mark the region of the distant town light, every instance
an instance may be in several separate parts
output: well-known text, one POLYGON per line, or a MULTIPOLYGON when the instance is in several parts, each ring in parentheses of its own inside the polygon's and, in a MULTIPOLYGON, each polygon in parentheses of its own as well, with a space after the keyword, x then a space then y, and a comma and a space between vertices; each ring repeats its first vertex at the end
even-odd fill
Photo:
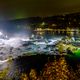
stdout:
POLYGON ((43 23, 40 25, 44 26, 45 24, 45 22, 41 22, 43 23))
POLYGON ((69 21, 69 26, 71 24, 69 21))
POLYGON ((58 26, 56 24, 52 24, 52 26, 58 26))
POLYGON ((76 19, 74 19, 74 22, 76 22, 76 19))

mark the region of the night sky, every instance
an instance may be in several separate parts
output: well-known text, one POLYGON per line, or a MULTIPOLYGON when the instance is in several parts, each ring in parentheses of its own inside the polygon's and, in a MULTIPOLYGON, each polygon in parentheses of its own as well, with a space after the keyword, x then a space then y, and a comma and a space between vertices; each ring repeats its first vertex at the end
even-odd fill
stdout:
POLYGON ((36 16, 44 16, 42 17, 47 16, 52 16, 58 14, 71 13, 75 12, 79 12, 80 10, 80 0, 0 0, 0 20, 16 19, 24 18, 36 16))
MULTIPOLYGON (((0 0, 0 21, 3 20, 1 21, 8 20, 12 20, 26 18, 30 17, 34 17, 38 16, 41 17, 52 16, 60 14, 72 13, 76 12, 80 12, 80 0, 0 0)), ((25 29, 23 27, 19 28, 16 27, 18 26, 13 23, 7 23, 9 22, 4 23, 0 22, 0 31, 11 33, 17 32, 20 31, 24 31, 25 29)), ((28 31, 27 29, 26 31, 28 31)))

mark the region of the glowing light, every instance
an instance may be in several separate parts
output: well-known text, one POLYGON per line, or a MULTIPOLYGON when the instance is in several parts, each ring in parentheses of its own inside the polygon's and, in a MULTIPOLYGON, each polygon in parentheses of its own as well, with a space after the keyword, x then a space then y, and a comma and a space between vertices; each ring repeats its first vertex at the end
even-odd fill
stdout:
POLYGON ((1 33, 0 31, 0 36, 3 35, 2 31, 1 33))
POLYGON ((8 40, 4 40, 4 44, 7 45, 11 46, 15 48, 21 46, 21 42, 24 41, 28 41, 29 39, 28 38, 24 38, 14 37, 15 38, 11 38, 8 40))

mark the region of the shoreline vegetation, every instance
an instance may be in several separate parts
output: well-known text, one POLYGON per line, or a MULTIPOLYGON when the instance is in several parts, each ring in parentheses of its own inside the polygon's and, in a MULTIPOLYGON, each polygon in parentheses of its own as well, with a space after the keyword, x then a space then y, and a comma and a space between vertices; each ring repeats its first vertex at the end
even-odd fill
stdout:
POLYGON ((10 67, 5 69, 1 72, 0 73, 0 79, 2 80, 6 79, 4 80, 61 80, 59 79, 66 80, 72 80, 79 79, 80 71, 80 65, 79 60, 77 60, 73 59, 68 56, 58 55, 54 56, 56 55, 45 55, 44 54, 40 55, 26 56, 21 56, 9 62, 10 64, 8 65, 12 65, 10 67))

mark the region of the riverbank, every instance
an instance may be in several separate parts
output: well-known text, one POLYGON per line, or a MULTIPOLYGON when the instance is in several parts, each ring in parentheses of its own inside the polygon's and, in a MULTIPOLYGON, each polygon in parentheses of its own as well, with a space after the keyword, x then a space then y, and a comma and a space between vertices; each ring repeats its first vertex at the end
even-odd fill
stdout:
POLYGON ((68 56, 64 55, 66 56, 56 55, 57 56, 51 55, 47 55, 43 54, 41 55, 25 56, 20 56, 17 58, 11 61, 9 65, 10 65, 8 70, 8 74, 7 72, 6 75, 5 80, 23 80, 25 78, 28 80, 33 80, 33 78, 35 78, 34 80, 61 80, 59 79, 66 80, 70 80, 71 77, 71 80, 73 80, 73 78, 75 79, 77 77, 79 79, 80 72, 79 74, 80 67, 80 63, 79 60, 73 58, 73 59, 68 56), (62 76, 64 77, 59 77, 62 76))

